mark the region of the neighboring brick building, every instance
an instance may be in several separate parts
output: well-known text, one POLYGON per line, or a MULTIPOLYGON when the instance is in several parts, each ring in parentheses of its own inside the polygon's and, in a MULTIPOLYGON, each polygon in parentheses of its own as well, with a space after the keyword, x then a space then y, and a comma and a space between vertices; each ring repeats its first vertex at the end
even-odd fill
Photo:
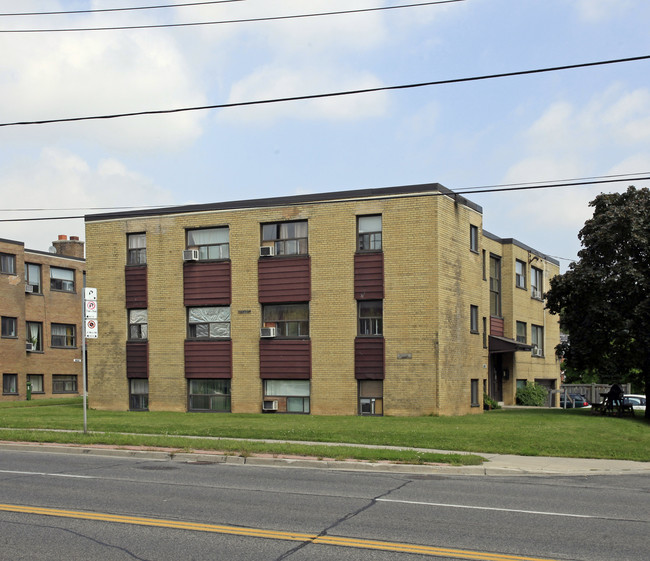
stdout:
POLYGON ((81 342, 82 299, 85 263, 84 256, 84 244, 76 237, 59 236, 50 253, 27 249, 22 242, 0 239, 0 311, 2 326, 0 342, 0 361, 3 381, 2 400, 25 400, 27 396, 27 381, 31 383, 32 398, 62 397, 80 394, 82 381, 81 342))
POLYGON ((534 381, 559 388, 559 366, 553 351, 560 338, 557 319, 548 317, 541 297, 550 277, 559 273, 558 262, 512 239, 503 240, 482 231, 482 208, 437 184, 431 184, 93 215, 86 216, 88 285, 98 289, 99 338, 88 342, 90 407, 101 409, 258 412, 265 410, 318 414, 455 415, 482 411, 484 391, 507 404, 514 403, 517 384, 534 381))

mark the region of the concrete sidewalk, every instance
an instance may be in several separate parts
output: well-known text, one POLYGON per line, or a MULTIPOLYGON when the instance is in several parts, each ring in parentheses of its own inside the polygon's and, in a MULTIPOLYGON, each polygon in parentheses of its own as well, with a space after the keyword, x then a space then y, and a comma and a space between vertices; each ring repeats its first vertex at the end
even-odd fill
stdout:
MULTIPOLYGON (((634 461, 524 456, 482 453, 473 453, 487 460, 480 466, 455 466, 447 464, 429 464, 419 465, 349 460, 345 461, 299 457, 290 457, 256 454, 245 457, 209 452, 180 453, 172 449, 154 449, 146 447, 118 447, 99 445, 71 445, 19 443, 5 442, 0 444, 0 450, 6 450, 128 457, 164 461, 196 463, 220 463, 255 466, 284 467, 375 472, 422 474, 436 474, 498 476, 545 475, 566 476, 650 474, 650 463, 634 461)), ((425 451, 453 454, 466 454, 467 452, 428 450, 425 451)), ((360 446, 346 444, 340 446, 360 446)))

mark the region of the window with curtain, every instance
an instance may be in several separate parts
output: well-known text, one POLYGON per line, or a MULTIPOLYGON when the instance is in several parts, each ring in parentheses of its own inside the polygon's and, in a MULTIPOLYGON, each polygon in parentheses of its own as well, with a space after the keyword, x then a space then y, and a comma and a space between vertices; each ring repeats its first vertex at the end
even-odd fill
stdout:
POLYGON ((216 260, 229 258, 229 227, 220 227, 218 228, 210 228, 191 230, 187 230, 187 249, 198 249, 199 253, 199 260, 216 260))
POLYGON ((501 259, 498 257, 490 255, 490 314, 494 317, 501 317, 501 259))
POLYGON ((286 409, 287 413, 310 413, 310 380, 264 380, 264 393, 265 397, 282 397, 286 399, 286 409))
POLYGON ((52 375, 52 393, 77 393, 77 375, 52 375))
POLYGON ((308 252, 308 221, 297 221, 295 222, 286 222, 266 224, 262 225, 262 245, 274 247, 274 251, 275 255, 306 255, 308 252))
POLYGON ((148 339, 148 309, 131 309, 129 312, 129 339, 134 340, 141 340, 148 339))
POLYGON ((38 322, 26 322, 26 338, 28 343, 31 343, 33 351, 43 351, 42 332, 42 323, 38 322))
POLYGON ((1 321, 1 337, 9 337, 13 338, 17 337, 17 318, 13 317, 8 317, 2 316, 1 321))
POLYGON ((3 374, 3 394, 18 394, 17 383, 17 374, 3 374))
POLYGON ((138 233, 136 234, 127 234, 127 265, 141 265, 146 264, 146 233, 138 233))
POLYGON ((149 384, 148 379, 137 379, 133 378, 129 380, 129 408, 133 411, 141 411, 148 410, 148 391, 149 384))
POLYGON ((43 374, 27 374, 27 382, 30 382, 31 384, 32 393, 44 393, 43 384, 43 374))
POLYGON ((51 326, 51 346, 56 347, 75 348, 76 344, 75 331, 76 333, 76 326, 68 324, 57 324, 53 323, 51 326))
POLYGON ((540 355, 544 355, 544 331, 542 326, 531 325, 531 342, 533 346, 537 349, 540 355))
POLYGON ((524 289, 526 288, 526 263, 519 260, 515 260, 515 265, 516 287, 524 289))
POLYGON ((229 306, 223 306, 221 307, 194 307, 188 308, 188 338, 196 339, 211 338, 226 338, 230 337, 230 327, 231 315, 229 306))
POLYGON ((517 321, 516 324, 516 340, 522 343, 526 343, 527 337, 527 326, 525 322, 517 321))
POLYGON ((16 264, 15 255, 11 254, 0 253, 0 273, 10 274, 15 275, 16 269, 16 264))
POLYGON ((358 248, 359 251, 382 251, 382 215, 372 215, 370 216, 359 216, 357 220, 358 248))
POLYGON ((192 379, 188 381, 189 407, 189 411, 205 411, 230 412, 231 407, 230 384, 230 380, 226 379, 192 379))
POLYGON ((543 271, 535 267, 531 267, 531 296, 536 299, 542 299, 543 295, 543 271))
POLYGON ((50 267, 50 289, 68 292, 75 292, 75 274, 74 270, 55 267, 50 267))

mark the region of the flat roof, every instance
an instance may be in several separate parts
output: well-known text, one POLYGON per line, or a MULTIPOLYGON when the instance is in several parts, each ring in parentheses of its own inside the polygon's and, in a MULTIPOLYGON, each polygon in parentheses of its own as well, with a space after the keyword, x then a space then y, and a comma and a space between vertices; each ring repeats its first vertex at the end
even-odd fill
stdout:
POLYGON ((378 188, 321 193, 305 194, 290 196, 201 204, 196 204, 119 212, 85 215, 85 222, 169 215, 174 214, 259 208, 302 205, 303 204, 321 204, 351 200, 366 200, 386 198, 404 198, 413 196, 432 195, 443 195, 452 198, 461 204, 482 214, 482 207, 457 194, 438 183, 431 183, 398 187, 378 188))
POLYGON ((483 235, 490 239, 498 242, 502 244, 511 244, 521 248, 545 260, 558 266, 560 265, 558 260, 543 253, 521 242, 514 238, 501 238, 483 229, 483 235))

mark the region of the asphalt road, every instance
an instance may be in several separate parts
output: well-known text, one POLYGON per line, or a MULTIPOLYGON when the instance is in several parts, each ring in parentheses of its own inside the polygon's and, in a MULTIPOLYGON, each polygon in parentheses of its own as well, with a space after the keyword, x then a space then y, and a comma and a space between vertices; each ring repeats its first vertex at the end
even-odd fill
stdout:
POLYGON ((292 560, 337 560, 477 559, 495 561, 547 560, 646 561, 650 528, 650 478, 642 475, 547 477, 490 477, 351 472, 312 469, 267 467, 1 450, 0 455, 0 559, 10 561, 73 560, 292 560))

